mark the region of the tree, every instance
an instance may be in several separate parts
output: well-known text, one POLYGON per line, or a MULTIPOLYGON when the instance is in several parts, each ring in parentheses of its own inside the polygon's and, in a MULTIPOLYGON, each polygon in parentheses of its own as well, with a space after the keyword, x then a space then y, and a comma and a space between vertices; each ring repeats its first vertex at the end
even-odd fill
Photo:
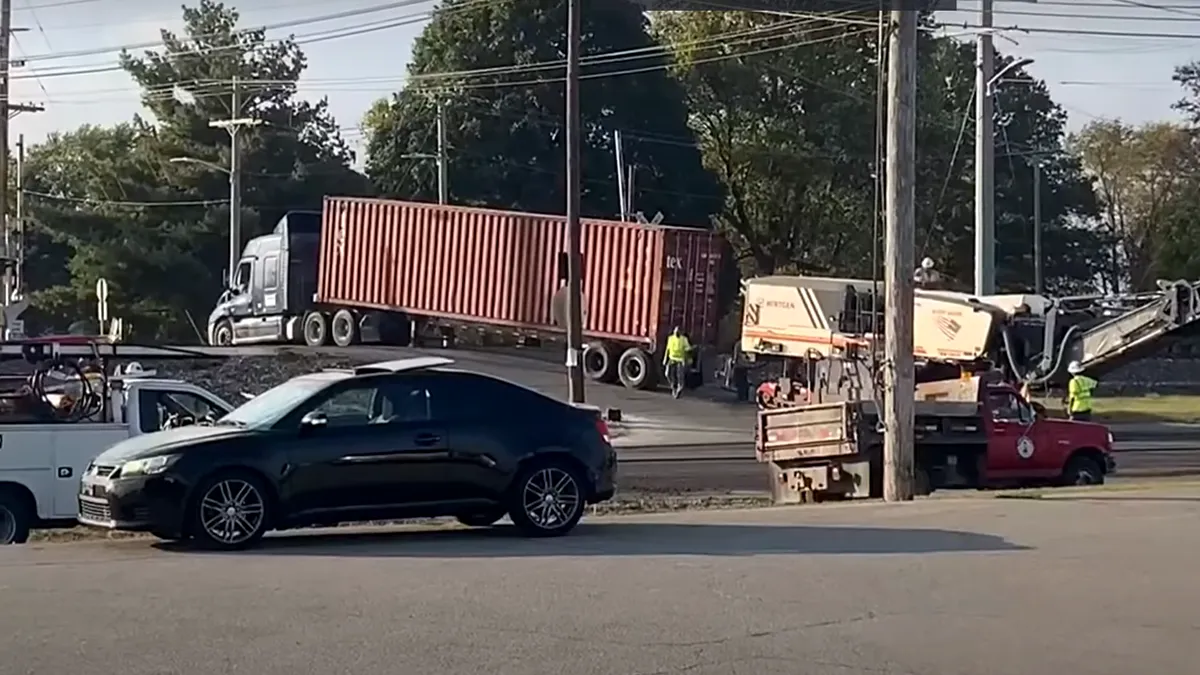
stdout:
POLYGON ((1184 224, 1178 218, 1183 197, 1194 193, 1192 136, 1187 129, 1172 123, 1152 123, 1136 127, 1117 120, 1102 120, 1091 123, 1071 140, 1096 185, 1102 208, 1101 226, 1117 244, 1110 253, 1107 278, 1113 290, 1153 291, 1157 278, 1173 275, 1176 270, 1197 267, 1190 260, 1190 251, 1179 251, 1180 238, 1195 240, 1197 235, 1179 230, 1184 224))
MULTIPOLYGON (((565 205, 564 95, 566 3, 508 0, 480 4, 463 0, 451 0, 441 6, 414 45, 409 85, 386 103, 378 103, 362 121, 369 140, 367 172, 388 196, 429 201, 436 199, 436 171, 427 157, 435 151, 437 102, 444 104, 449 150, 449 191, 453 202, 548 213, 563 213, 565 205)), ((720 186, 702 166, 687 119, 683 90, 664 70, 667 54, 649 35, 641 7, 627 0, 591 4, 583 15, 582 83, 580 97, 582 124, 582 211, 587 216, 612 218, 619 212, 612 132, 619 129, 629 141, 625 148, 626 161, 636 168, 634 208, 652 215, 660 210, 671 224, 707 226, 720 204, 720 186)))
MULTIPOLYGON (((875 135, 879 76, 878 39, 874 12, 841 22, 743 12, 663 13, 653 23, 661 41, 674 46, 677 74, 688 93, 692 124, 700 137, 706 163, 726 185, 726 202, 718 220, 740 251, 746 274, 799 273, 870 277, 883 232, 875 230, 877 152, 875 135)), ((1062 147, 1064 116, 1040 82, 1029 82, 1017 68, 1012 78, 1026 81, 999 87, 997 196, 998 267, 1003 287, 1027 289, 1033 286, 1031 244, 1032 182, 1030 166, 1021 159, 1035 147, 1045 166, 1044 215, 1049 276, 1056 282, 1090 274, 1085 258, 1098 246, 1071 226, 1075 219, 1091 213, 1090 188, 1062 147)), ((917 256, 931 255, 954 285, 969 287, 973 269, 974 143, 974 50, 958 41, 922 36, 918 74, 917 256)))
POLYGON ((196 7, 183 7, 184 34, 161 31, 163 47, 138 56, 122 53, 121 65, 142 88, 142 101, 149 114, 112 128, 85 127, 73 133, 56 135, 30 151, 28 170, 30 189, 52 197, 34 201, 39 245, 64 247, 70 259, 65 275, 50 263, 30 273, 39 308, 61 325, 94 314, 94 281, 102 276, 110 281, 112 314, 128 320, 146 337, 195 338, 192 318, 205 316, 224 285, 229 221, 227 175, 196 164, 171 163, 174 158, 192 158, 223 167, 229 166, 229 140, 226 130, 209 126, 211 120, 253 116, 262 126, 242 129, 243 237, 261 234, 289 210, 319 208, 324 194, 362 194, 370 191, 365 177, 350 169, 351 154, 339 137, 325 100, 314 103, 296 99, 296 82, 305 67, 305 57, 292 39, 268 42, 262 30, 239 30, 237 12, 211 0, 202 0, 196 7), (232 110, 234 87, 239 88, 241 107, 232 110))

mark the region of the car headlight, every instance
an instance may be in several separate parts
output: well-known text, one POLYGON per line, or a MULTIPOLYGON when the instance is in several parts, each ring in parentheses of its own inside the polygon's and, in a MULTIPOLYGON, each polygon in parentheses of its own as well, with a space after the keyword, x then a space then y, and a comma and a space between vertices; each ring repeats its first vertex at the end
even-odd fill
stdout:
POLYGON ((122 477, 144 476, 157 474, 164 471, 168 468, 178 459, 178 455, 168 455, 166 456, 158 456, 142 459, 132 460, 127 462, 122 465, 118 474, 122 477))
POLYGON ((1113 435, 1110 431, 1107 435, 1107 441, 1109 446, 1112 447, 1115 443, 1113 435))

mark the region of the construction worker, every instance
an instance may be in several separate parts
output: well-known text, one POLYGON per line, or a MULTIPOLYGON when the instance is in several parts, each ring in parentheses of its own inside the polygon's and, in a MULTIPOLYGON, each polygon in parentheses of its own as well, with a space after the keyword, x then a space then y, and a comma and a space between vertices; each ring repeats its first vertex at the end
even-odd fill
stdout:
POLYGON ((686 336, 682 334, 680 327, 676 326, 667 340, 663 363, 666 372, 666 376, 674 398, 679 398, 683 389, 686 370, 686 364, 692 348, 690 343, 686 336))
POLYGON ((931 257, 925 257, 921 262, 920 266, 914 271, 914 283, 918 288, 933 289, 941 282, 941 275, 935 268, 935 263, 931 257))
POLYGON ((1090 421, 1092 412, 1092 399, 1093 393, 1098 384, 1097 380, 1083 375, 1084 369, 1078 361, 1071 361, 1068 366, 1068 371, 1072 376, 1068 383, 1066 403, 1069 418, 1073 420, 1090 421))

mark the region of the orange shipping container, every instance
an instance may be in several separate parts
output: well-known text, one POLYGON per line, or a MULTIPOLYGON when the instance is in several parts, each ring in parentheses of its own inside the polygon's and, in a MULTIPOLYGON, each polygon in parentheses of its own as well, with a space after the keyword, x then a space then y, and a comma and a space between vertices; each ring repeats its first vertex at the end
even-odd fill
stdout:
MULTIPOLYGON (((537 331, 561 331, 565 322, 565 217, 362 198, 326 197, 324 204, 316 300, 324 304, 405 312, 409 315, 537 331)), ((675 324, 680 326, 698 343, 711 343, 717 326, 717 277, 725 245, 720 236, 706 230, 585 219, 582 229, 583 285, 586 307, 584 329, 586 337, 657 347, 675 324)))

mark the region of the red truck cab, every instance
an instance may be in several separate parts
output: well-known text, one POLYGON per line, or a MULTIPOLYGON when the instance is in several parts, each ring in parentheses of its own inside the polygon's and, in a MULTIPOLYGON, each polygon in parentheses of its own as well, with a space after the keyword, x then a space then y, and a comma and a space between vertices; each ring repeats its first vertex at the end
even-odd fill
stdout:
POLYGON ((1112 454, 1112 434, 1103 424, 1050 418, 1040 413, 1012 387, 1006 384, 991 384, 986 386, 982 403, 988 439, 986 477, 983 482, 989 485, 1010 483, 1023 484, 1042 481, 1087 484, 1102 482, 1105 475, 1116 469, 1112 454))

